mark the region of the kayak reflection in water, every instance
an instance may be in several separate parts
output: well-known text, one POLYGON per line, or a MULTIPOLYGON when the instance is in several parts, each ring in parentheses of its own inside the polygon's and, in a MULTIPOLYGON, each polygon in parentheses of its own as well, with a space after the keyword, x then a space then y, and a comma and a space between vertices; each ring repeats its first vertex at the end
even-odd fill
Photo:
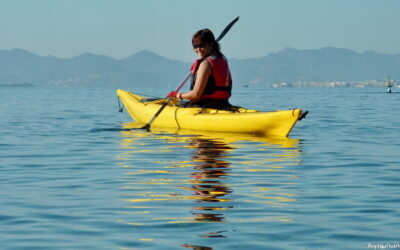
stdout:
MULTIPOLYGON (((226 155, 227 151, 232 150, 233 148, 224 144, 221 142, 208 139, 194 139, 189 145, 196 148, 192 157, 192 160, 196 166, 194 167, 196 171, 192 173, 193 180, 192 178, 193 185, 189 188, 184 188, 194 192, 194 196, 197 197, 196 202, 201 203, 217 203, 230 201, 223 197, 233 191, 223 183, 220 181, 228 175, 229 168, 229 164, 227 161, 223 160, 226 155)), ((204 204, 206 206, 197 206, 192 209, 203 212, 193 213, 195 217, 194 220, 204 222, 223 222, 225 218, 220 212, 229 208, 230 207, 212 206, 204 204), (218 210, 218 213, 213 212, 218 210)))
POLYGON ((190 100, 185 106, 221 109, 228 109, 232 107, 229 101, 231 94, 232 84, 232 80, 227 59, 220 50, 220 45, 216 40, 211 30, 207 29, 203 29, 198 31, 193 35, 192 40, 193 49, 199 57, 193 64, 191 67, 192 81, 190 91, 182 93, 182 92, 171 91, 168 95, 168 97, 190 100))
MULTIPOLYGON (((225 222, 223 211, 233 207, 227 207, 226 206, 206 204, 207 203, 218 203, 230 201, 225 196, 233 191, 221 181, 229 174, 229 170, 230 163, 223 159, 228 156, 226 152, 235 149, 219 141, 210 139, 196 138, 189 145, 195 149, 193 153, 192 160, 195 165, 192 175, 192 186, 184 189, 193 191, 195 199, 195 202, 203 204, 200 206, 193 207, 194 210, 199 212, 191 212, 194 216, 194 221, 203 222, 225 222)), ((223 234, 226 231, 221 231, 217 232, 209 232, 199 235, 199 237, 206 238, 226 238, 223 234)), ((211 247, 185 244, 180 245, 183 247, 201 250, 211 250, 211 247)))
POLYGON ((203 246, 193 245, 185 244, 181 244, 182 247, 190 248, 194 250, 211 250, 214 249, 209 247, 203 246))

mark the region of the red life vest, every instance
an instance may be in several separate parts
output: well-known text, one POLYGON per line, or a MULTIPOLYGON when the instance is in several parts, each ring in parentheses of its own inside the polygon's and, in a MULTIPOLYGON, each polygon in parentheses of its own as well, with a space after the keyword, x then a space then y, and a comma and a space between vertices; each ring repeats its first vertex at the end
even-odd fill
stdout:
MULTIPOLYGON (((232 80, 229 68, 228 63, 224 56, 217 57, 211 56, 206 58, 210 65, 212 70, 212 74, 209 78, 205 89, 200 99, 207 99, 228 100, 231 95, 232 84, 232 80)), ((191 89, 193 89, 195 81, 195 75, 201 62, 204 60, 202 59, 197 59, 193 64, 191 68, 191 72, 193 75, 191 89)))

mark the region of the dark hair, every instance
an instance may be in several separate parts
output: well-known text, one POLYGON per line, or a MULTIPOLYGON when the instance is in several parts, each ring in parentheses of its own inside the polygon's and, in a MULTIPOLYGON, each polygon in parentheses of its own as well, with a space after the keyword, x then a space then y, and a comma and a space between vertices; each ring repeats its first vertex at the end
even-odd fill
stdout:
POLYGON ((205 43, 211 44, 214 52, 219 56, 222 56, 222 54, 220 50, 220 46, 218 42, 216 41, 214 36, 211 30, 207 29, 203 29, 198 31, 193 35, 192 40, 192 44, 205 43))

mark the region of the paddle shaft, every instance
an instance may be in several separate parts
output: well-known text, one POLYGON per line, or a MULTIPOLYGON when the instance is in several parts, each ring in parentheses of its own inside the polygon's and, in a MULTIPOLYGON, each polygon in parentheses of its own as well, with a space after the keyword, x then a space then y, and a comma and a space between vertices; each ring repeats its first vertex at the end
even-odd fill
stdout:
MULTIPOLYGON (((170 100, 170 97, 167 97, 165 101, 160 108, 152 118, 143 128, 149 130, 152 123, 164 109, 167 105, 170 100)), ((221 40, 228 32, 234 24, 238 21, 239 17, 236 18, 228 24, 218 37, 216 40, 217 42, 221 40)), ((191 77, 192 73, 189 73, 187 77, 185 79, 179 86, 176 90, 175 92, 178 92, 184 85, 188 80, 191 77)))
MULTIPOLYGON (((151 124, 158 116, 163 110, 167 105, 171 98, 169 97, 167 97, 165 101, 160 108, 152 118, 143 128, 145 129, 149 129, 151 124)), ((177 93, 183 86, 189 78, 190 78, 191 74, 189 74, 176 90, 177 93)))

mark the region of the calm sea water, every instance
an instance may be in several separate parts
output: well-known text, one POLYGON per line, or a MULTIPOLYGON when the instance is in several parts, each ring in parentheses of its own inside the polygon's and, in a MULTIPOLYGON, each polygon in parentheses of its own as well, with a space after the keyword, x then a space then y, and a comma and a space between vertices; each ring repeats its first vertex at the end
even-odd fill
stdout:
MULTIPOLYGON (((180 131, 154 131, 128 130, 131 120, 127 113, 118 113, 115 89, 105 88, 0 88, 0 249, 366 249, 390 243, 400 243, 400 142, 399 135, 400 117, 397 112, 400 102, 400 93, 387 94, 385 89, 369 88, 362 89, 286 88, 274 89, 237 88, 234 93, 233 104, 265 110, 300 108, 311 111, 308 117, 296 125, 288 139, 260 138, 242 135, 231 136, 180 131)), ((145 89, 141 92, 163 96, 168 90, 150 91, 145 89)))

